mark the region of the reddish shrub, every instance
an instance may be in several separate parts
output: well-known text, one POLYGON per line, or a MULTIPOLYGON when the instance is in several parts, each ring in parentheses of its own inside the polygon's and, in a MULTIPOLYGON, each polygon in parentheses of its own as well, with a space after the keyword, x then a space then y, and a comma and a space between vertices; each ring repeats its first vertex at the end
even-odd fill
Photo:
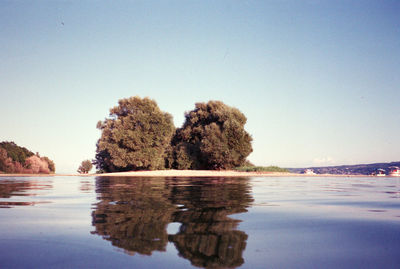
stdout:
POLYGON ((48 163, 42 158, 39 157, 35 155, 34 155, 26 159, 25 165, 28 169, 30 173, 50 173, 49 166, 48 168, 48 163))
POLYGON ((24 168, 22 164, 18 162, 13 162, 13 173, 26 173, 28 172, 26 168, 24 168))

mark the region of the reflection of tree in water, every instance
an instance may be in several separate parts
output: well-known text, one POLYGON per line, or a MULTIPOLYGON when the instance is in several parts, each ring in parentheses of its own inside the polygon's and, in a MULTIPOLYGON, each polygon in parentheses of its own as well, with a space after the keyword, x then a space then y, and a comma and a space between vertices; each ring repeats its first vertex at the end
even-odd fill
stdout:
POLYGON ((166 232, 167 225, 171 220, 172 214, 177 208, 168 201, 169 194, 169 190, 165 188, 164 181, 159 179, 119 178, 101 177, 96 180, 96 189, 99 201, 93 214, 93 224, 96 228, 95 232, 111 242, 115 246, 120 247, 131 253, 137 252, 141 254, 150 255, 155 250, 164 251, 168 241, 168 236, 166 232))
POLYGON ((98 177, 96 183, 96 189, 99 201, 93 214, 93 224, 96 229, 94 233, 101 235, 105 239, 111 241, 113 245, 124 249, 129 253, 137 253, 151 255, 152 251, 165 251, 168 241, 173 242, 182 257, 190 260, 193 265, 204 267, 234 267, 243 264, 242 254, 246 244, 247 236, 244 232, 235 230, 240 221, 227 216, 231 214, 245 212, 252 201, 248 179, 211 179, 125 178, 98 177), (181 226, 178 233, 168 236, 166 228, 170 222, 180 222, 181 226))
POLYGON ((231 214, 246 212, 246 208, 252 201, 246 179, 234 180, 220 179, 205 184, 204 180, 200 180, 192 186, 174 188, 172 198, 174 203, 183 205, 185 210, 178 211, 174 213, 174 222, 178 222, 182 223, 180 230, 176 235, 170 235, 169 238, 174 244, 178 250, 181 256, 190 260, 193 265, 210 268, 213 267, 233 267, 240 266, 244 262, 242 254, 246 246, 247 235, 242 231, 235 230, 240 221, 227 216, 231 214))
POLYGON ((5 180, 0 180, 0 198, 9 198, 12 196, 21 196, 24 194, 20 192, 27 189, 32 185, 29 181, 23 181, 5 180))
POLYGON ((22 201, 18 201, 12 200, 13 198, 27 196, 34 196, 37 194, 33 191, 51 189, 53 187, 49 181, 41 181, 21 179, 16 180, 12 180, 2 179, 0 182, 0 199, 8 199, 6 200, 0 201, 0 208, 8 208, 12 206, 25 206, 34 205, 38 203, 42 203, 43 202, 22 201))
POLYGON ((80 181, 80 191, 83 193, 92 193, 94 188, 93 180, 91 179, 85 178, 80 181))

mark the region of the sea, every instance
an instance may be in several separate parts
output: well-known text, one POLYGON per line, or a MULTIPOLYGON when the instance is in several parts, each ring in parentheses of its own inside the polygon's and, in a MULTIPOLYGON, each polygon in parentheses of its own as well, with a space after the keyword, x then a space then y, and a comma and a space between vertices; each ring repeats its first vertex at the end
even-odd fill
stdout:
POLYGON ((164 178, 55 176, 51 177, 0 177, 0 268, 335 268, 400 268, 400 178, 392 177, 274 177, 239 178, 164 178))

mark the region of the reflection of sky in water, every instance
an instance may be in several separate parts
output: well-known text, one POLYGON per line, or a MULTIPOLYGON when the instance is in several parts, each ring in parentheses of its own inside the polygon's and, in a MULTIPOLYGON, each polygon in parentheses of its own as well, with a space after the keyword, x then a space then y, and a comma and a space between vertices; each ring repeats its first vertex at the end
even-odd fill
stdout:
POLYGON ((32 178, 0 178, 0 268, 29 267, 51 268, 64 267, 86 267, 187 268, 192 265, 203 267, 286 268, 396 268, 400 261, 400 183, 398 178, 319 178, 313 177, 234 179, 174 179, 156 178, 152 179, 75 177, 36 177, 32 178))
POLYGON ((400 180, 397 178, 392 178, 378 179, 369 177, 361 178, 336 178, 332 177, 320 178, 310 177, 312 178, 277 178, 269 180, 255 179, 252 183, 255 202, 252 206, 261 208, 266 207, 268 211, 291 211, 296 212, 300 211, 304 214, 317 215, 333 218, 356 218, 373 220, 374 219, 382 219, 399 221, 400 211, 400 180))

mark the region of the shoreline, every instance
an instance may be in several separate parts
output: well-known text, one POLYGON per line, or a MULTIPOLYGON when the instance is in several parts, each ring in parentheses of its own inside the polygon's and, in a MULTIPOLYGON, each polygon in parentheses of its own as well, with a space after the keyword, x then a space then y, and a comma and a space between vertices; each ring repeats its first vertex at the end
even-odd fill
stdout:
POLYGON ((92 177, 92 176, 99 177, 103 177, 107 176, 112 177, 181 177, 183 178, 188 177, 372 177, 369 175, 346 175, 326 174, 322 174, 308 175, 295 173, 281 172, 245 172, 230 170, 215 171, 213 170, 157 170, 153 171, 138 171, 118 172, 98 174, 29 174, 0 174, 0 177, 46 177, 69 176, 92 177))
POLYGON ((277 176, 292 176, 292 173, 270 172, 242 172, 231 170, 219 170, 215 171, 211 170, 157 170, 155 171, 142 171, 120 172, 108 173, 100 174, 96 174, 96 176, 116 176, 139 177, 254 177, 277 176))

